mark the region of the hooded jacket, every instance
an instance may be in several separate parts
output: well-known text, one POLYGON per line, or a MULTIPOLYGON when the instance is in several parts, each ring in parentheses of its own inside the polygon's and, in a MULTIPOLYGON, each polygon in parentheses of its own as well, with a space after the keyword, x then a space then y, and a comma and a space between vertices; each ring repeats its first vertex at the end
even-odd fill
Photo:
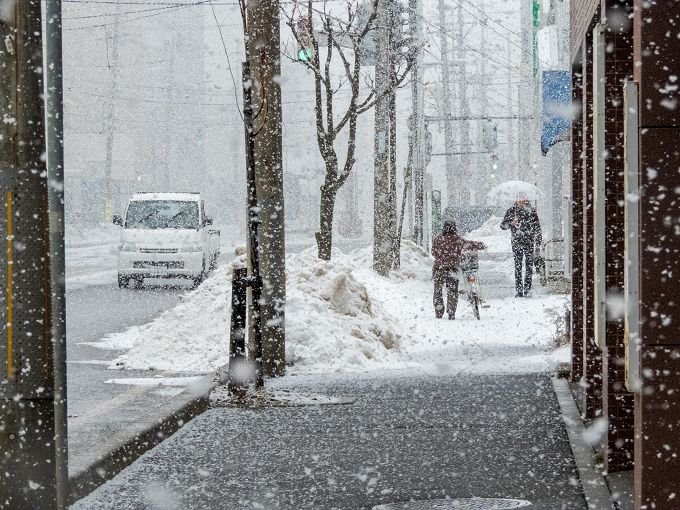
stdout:
POLYGON ((508 209, 500 226, 503 230, 510 229, 512 241, 513 249, 517 247, 525 247, 533 249, 536 244, 541 244, 542 240, 541 229, 539 219, 535 209, 528 204, 523 207, 515 205, 508 209), (517 219, 517 225, 512 224, 514 219, 517 219))
POLYGON ((483 243, 474 241, 466 240, 458 234, 455 224, 449 223, 445 223, 443 229, 442 234, 435 238, 432 244, 432 253, 434 257, 433 271, 444 269, 456 271, 459 270, 463 257, 464 250, 482 250, 486 247, 483 243))

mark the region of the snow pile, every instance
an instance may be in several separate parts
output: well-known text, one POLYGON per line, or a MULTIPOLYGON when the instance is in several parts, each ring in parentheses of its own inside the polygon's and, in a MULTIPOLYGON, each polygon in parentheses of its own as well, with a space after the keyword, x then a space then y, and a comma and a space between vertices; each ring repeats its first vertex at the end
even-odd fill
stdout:
MULTIPOLYGON (((552 311, 565 305, 565 296, 539 296, 529 299, 485 299, 480 321, 474 319, 465 296, 461 295, 455 321, 435 318, 432 302, 431 258, 421 249, 406 240, 402 247, 401 269, 384 278, 372 271, 372 251, 366 248, 347 255, 335 251, 332 261, 319 260, 313 248, 287 258, 286 355, 290 374, 314 374, 370 372, 419 373, 446 375, 481 373, 519 373, 551 370, 558 362, 569 359, 569 347, 554 350, 555 326, 552 311)), ((232 264, 220 267, 196 290, 184 296, 181 303, 149 324, 109 336, 99 347, 129 348, 110 368, 154 369, 172 372, 210 372, 227 363, 230 313, 230 285, 232 264)), ((482 239, 494 236, 480 235, 482 239)))
POLYGON ((507 253, 511 252, 510 232, 507 230, 502 230, 500 226, 502 218, 493 216, 477 229, 469 233, 466 238, 483 242, 487 247, 487 252, 496 253, 507 253))
POLYGON ((336 371, 345 371, 363 367, 388 359, 392 351, 397 350, 402 341, 401 326, 369 293, 365 285, 355 277, 356 261, 339 253, 335 253, 332 262, 316 259, 314 248, 288 258, 287 307, 286 327, 287 331, 287 360, 295 364, 306 365, 310 369, 318 369, 321 365, 336 371))
MULTIPOLYGON (((375 301, 365 287, 354 275, 355 262, 337 252, 333 261, 322 261, 315 257, 315 249, 288 257, 286 322, 287 340, 287 362, 296 365, 296 372, 323 370, 346 371, 361 369, 387 360, 393 351, 397 351, 402 339, 398 322, 375 301)), ((127 353, 114 360, 110 368, 166 370, 176 372, 206 372, 214 370, 227 363, 230 317, 232 263, 218 268, 199 288, 184 296, 180 304, 146 325, 108 336, 98 346, 102 348, 129 349, 127 353)))
POLYGON ((127 353, 115 359, 110 368, 165 370, 177 372, 206 372, 214 370, 227 363, 230 324, 231 282, 234 265, 244 263, 240 258, 234 262, 217 268, 199 288, 183 296, 181 303, 146 325, 131 328, 123 332, 107 336, 101 343, 101 348, 129 349, 127 353))

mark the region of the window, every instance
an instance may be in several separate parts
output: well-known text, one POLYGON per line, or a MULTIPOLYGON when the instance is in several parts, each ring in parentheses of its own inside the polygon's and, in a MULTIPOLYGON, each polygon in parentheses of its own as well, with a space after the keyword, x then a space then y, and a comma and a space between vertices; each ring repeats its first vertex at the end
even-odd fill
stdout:
POLYGON ((199 228, 199 216, 198 203, 190 201, 132 201, 128 208, 125 228, 136 229, 195 229, 199 228))

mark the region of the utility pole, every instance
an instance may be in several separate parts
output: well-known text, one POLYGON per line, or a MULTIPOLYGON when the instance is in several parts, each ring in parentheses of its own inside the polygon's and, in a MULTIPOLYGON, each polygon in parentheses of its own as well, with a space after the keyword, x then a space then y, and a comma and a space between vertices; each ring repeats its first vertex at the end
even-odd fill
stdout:
MULTIPOLYGON (((470 167, 470 157, 464 153, 471 152, 469 125, 469 120, 462 120, 459 128, 461 144, 460 145, 460 150, 463 154, 460 159, 458 191, 455 204, 461 206, 465 206, 470 204, 470 196, 472 187, 470 167)), ((458 3, 457 9, 458 29, 458 84, 461 115, 464 118, 469 117, 470 113, 467 91, 467 52, 464 43, 464 20, 462 7, 462 3, 458 3)))
POLYGON ((261 308, 262 340, 263 355, 262 364, 265 375, 272 376, 283 375, 285 370, 285 307, 286 301, 285 240, 282 149, 282 117, 280 79, 281 74, 279 0, 249 0, 247 7, 246 39, 247 53, 252 75, 252 99, 254 115, 253 126, 253 153, 259 221, 261 225, 259 240, 259 257, 260 275, 263 282, 261 308))
POLYGON ((390 31, 391 25, 390 6, 391 0, 378 0, 377 6, 376 24, 377 28, 375 78, 377 100, 375 106, 374 170, 374 229, 373 268, 377 273, 385 276, 389 273, 394 239, 391 233, 391 220, 393 213, 391 209, 390 196, 391 185, 390 134, 390 90, 392 82, 392 58, 390 44, 390 31))
MULTIPOLYGON (((473 205, 485 205, 486 197, 489 187, 489 177, 491 173, 489 166, 489 154, 480 154, 477 158, 478 162, 477 166, 478 170, 477 176, 471 176, 476 182, 473 189, 475 201, 473 205)), ((482 118, 478 123, 478 137, 479 141, 478 146, 483 146, 484 126, 486 122, 485 118, 488 113, 488 95, 491 85, 487 85, 487 80, 486 59, 482 57, 479 61, 480 69, 480 80, 481 84, 480 91, 480 113, 482 118)), ((483 14, 480 23, 480 50, 482 54, 486 54, 487 38, 486 28, 488 22, 488 18, 486 14, 486 2, 481 0, 480 9, 483 14)))
POLYGON ((105 136, 105 157, 104 180, 104 221, 110 223, 112 219, 113 207, 113 191, 112 172, 116 117, 115 106, 118 93, 119 71, 118 61, 119 59, 119 34, 120 12, 120 3, 116 1, 112 37, 109 38, 109 26, 105 26, 105 30, 107 45, 107 59, 109 58, 108 53, 108 45, 109 39, 112 40, 111 47, 111 54, 108 64, 110 73, 108 109, 104 128, 105 136))
POLYGON ((61 73, 61 1, 51 0, 46 1, 47 61, 43 61, 41 1, 37 0, 16 1, 8 16, 0 21, 0 116, 16 119, 15 123, 0 123, 0 238, 3 244, 0 255, 0 469, 2 476, 2 503, 11 508, 66 508, 67 471, 66 466, 66 402, 63 261, 63 127, 61 73), (48 79, 46 90, 39 69, 45 70, 48 79), (46 117, 43 98, 47 91, 48 108, 46 117), (48 124, 49 143, 46 143, 45 118, 48 124))
POLYGON ((454 142, 453 121, 448 119, 452 113, 451 104, 452 94, 450 80, 449 34, 447 32, 447 22, 446 13, 447 7, 444 0, 438 0, 440 45, 442 96, 442 114, 445 119, 444 124, 445 153, 447 153, 445 161, 445 169, 447 188, 447 204, 452 205, 457 203, 457 196, 461 183, 457 179, 453 156, 447 154, 454 150, 454 142))
MULTIPOLYGON (((424 93, 422 81, 422 66, 423 62, 422 51, 418 51, 416 60, 411 71, 412 116, 411 129, 412 159, 410 163, 412 168, 413 223, 413 236, 416 244, 423 246, 423 237, 424 177, 425 165, 423 149, 424 123, 424 93)), ((422 0, 409 0, 409 26, 411 33, 411 39, 412 47, 419 45, 422 38, 422 0)))
POLYGON ((389 26, 389 59, 390 65, 389 74, 390 78, 389 85, 389 101, 388 105, 389 113, 389 191, 388 195, 389 215, 388 230, 394 249, 390 251, 390 266, 396 269, 400 268, 400 246, 397 237, 397 179, 397 165, 396 161, 397 147, 396 88, 396 44, 395 40, 397 23, 400 23, 399 14, 395 11, 397 3, 392 0, 388 6, 389 26))
POLYGON ((165 125, 166 123, 165 136, 166 148, 163 152, 164 172, 162 180, 165 192, 173 191, 171 183, 171 164, 176 164, 176 159, 173 155, 174 149, 174 144, 171 136, 168 141, 168 135, 175 132, 176 126, 174 122, 175 94, 176 85, 175 76, 175 52, 179 47, 177 34, 173 34, 172 39, 165 44, 169 58, 168 58, 166 78, 166 86, 165 125))
MULTIPOLYGON (((521 44, 521 67, 520 72, 521 78, 520 82, 517 86, 518 104, 518 109, 520 112, 535 111, 530 104, 532 91, 528 85, 532 80, 530 57, 532 55, 531 32, 532 23, 531 10, 532 0, 521 0, 521 8, 520 12, 521 20, 520 24, 522 37, 521 44)), ((530 147, 526 142, 526 136, 530 135, 532 131, 532 121, 528 119, 521 119, 518 121, 519 131, 524 136, 518 138, 517 143, 518 159, 517 179, 527 180, 531 174, 530 153, 530 147)))
MULTIPOLYGON (((517 123, 512 119, 508 119, 507 126, 507 167, 512 169, 512 174, 505 174, 503 179, 509 179, 511 176, 516 179, 517 177, 517 171, 519 163, 515 149, 515 130, 518 129, 519 121, 517 123)), ((508 99, 512 98, 514 94, 513 83, 513 75, 512 70, 509 66, 507 71, 508 87, 508 99)), ((508 62, 512 62, 512 46, 509 39, 506 44, 508 62)), ((511 118, 515 114, 512 102, 509 99, 508 106, 511 118)), ((516 114, 519 115, 519 110, 516 114)))

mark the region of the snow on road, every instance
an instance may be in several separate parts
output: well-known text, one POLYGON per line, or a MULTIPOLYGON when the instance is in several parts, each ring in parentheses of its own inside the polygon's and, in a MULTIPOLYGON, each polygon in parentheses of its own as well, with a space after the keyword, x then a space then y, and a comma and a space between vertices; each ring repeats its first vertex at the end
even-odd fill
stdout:
MULTIPOLYGON (((349 254, 335 253, 331 262, 318 260, 313 249, 288 256, 287 306, 286 314, 288 374, 300 374, 362 372, 421 372, 441 374, 474 373, 520 373, 550 370, 569 353, 564 349, 556 351, 552 347, 556 329, 553 317, 560 314, 566 304, 566 296, 538 295, 529 299, 501 298, 487 300, 480 321, 475 320, 462 295, 456 321, 435 318, 432 304, 431 259, 412 242, 404 242, 401 269, 388 278, 380 277, 371 270, 371 250, 366 248, 349 254)), ((99 347, 128 348, 127 352, 112 363, 111 368, 164 370, 172 372, 211 372, 228 361, 228 348, 231 263, 222 266, 196 290, 184 296, 181 303, 150 323, 104 338, 99 347)))
POLYGON ((120 229, 114 225, 102 224, 96 227, 84 229, 67 228, 66 237, 66 284, 69 289, 76 289, 96 285, 116 285, 118 244, 120 236, 120 229))

